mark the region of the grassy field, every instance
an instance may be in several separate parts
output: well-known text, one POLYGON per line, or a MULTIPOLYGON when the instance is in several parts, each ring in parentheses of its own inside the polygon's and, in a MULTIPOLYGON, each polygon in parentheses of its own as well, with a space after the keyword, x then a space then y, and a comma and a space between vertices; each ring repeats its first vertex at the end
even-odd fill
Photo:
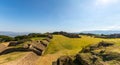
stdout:
POLYGON ((44 65, 42 64, 48 65, 52 65, 53 60, 54 61, 59 57, 65 55, 73 55, 77 54, 80 50, 86 46, 91 44, 95 44, 101 41, 115 42, 117 45, 120 45, 120 39, 105 39, 97 38, 86 36, 82 36, 82 38, 70 38, 60 35, 54 35, 53 38, 50 43, 45 52, 43 56, 42 55, 38 61, 37 60, 37 65, 44 65))
POLYGON ((78 53, 82 48, 88 45, 100 42, 102 39, 85 36, 82 36, 82 38, 70 38, 60 35, 54 35, 54 37, 51 41, 49 46, 46 51, 45 54, 53 54, 59 51, 64 51, 66 52, 62 54, 70 54, 70 55, 78 53), (67 49, 67 53, 66 51, 67 49))
POLYGON ((41 40, 47 38, 45 37, 34 37, 36 38, 31 38, 32 41, 41 40))
POLYGON ((66 50, 69 52, 64 52, 69 54, 70 54, 70 55, 78 53, 81 49, 88 45, 97 43, 101 41, 104 41, 113 42, 119 45, 120 45, 120 39, 119 38, 117 39, 106 39, 96 38, 88 36, 82 36, 82 38, 70 38, 60 35, 54 35, 54 37, 51 41, 45 53, 46 54, 53 54, 59 51, 63 51, 66 50))
POLYGON ((8 54, 2 55, 0 57, 0 64, 1 64, 15 60, 20 58, 26 54, 28 52, 22 52, 24 53, 20 52, 13 52, 8 54))

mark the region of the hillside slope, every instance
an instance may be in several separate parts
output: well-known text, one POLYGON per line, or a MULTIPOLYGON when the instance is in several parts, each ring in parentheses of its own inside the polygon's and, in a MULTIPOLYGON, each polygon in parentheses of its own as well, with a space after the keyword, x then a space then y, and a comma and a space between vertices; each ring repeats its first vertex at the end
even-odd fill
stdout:
POLYGON ((81 51, 74 56, 75 57, 68 56, 64 56, 60 57, 57 61, 52 64, 55 65, 120 65, 120 46, 117 45, 113 43, 109 42, 101 41, 103 42, 100 42, 97 44, 92 45, 88 46, 86 46, 86 47, 81 50, 83 51, 81 51))
POLYGON ((61 56, 68 55, 72 56, 78 53, 80 50, 86 46, 91 44, 95 44, 103 40, 106 41, 110 41, 114 42, 119 45, 120 39, 107 39, 95 38, 87 36, 82 36, 82 38, 70 38, 60 35, 54 35, 53 38, 50 43, 48 47, 45 51, 44 55, 40 57, 36 63, 38 63, 35 65, 52 65, 52 62, 57 60, 57 58, 59 58, 61 56))

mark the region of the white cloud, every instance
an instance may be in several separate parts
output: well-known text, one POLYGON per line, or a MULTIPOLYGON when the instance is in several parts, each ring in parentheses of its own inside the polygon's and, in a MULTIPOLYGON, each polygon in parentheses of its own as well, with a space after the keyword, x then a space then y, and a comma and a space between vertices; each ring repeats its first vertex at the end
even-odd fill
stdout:
POLYGON ((96 6, 106 6, 117 3, 119 0, 96 0, 95 3, 96 6))
POLYGON ((99 29, 100 30, 120 30, 120 25, 115 25, 111 26, 107 26, 99 29))

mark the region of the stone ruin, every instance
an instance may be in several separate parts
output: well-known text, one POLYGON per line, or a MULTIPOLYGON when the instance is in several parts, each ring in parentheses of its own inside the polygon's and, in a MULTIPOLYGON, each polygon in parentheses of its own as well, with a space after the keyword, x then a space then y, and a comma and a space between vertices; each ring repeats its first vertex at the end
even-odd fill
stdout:
POLYGON ((10 41, 8 46, 15 46, 19 44, 21 43, 17 41, 16 41, 10 41))
POLYGON ((42 40, 34 41, 29 42, 29 44, 24 44, 23 47, 17 48, 12 46, 16 46, 20 44, 21 44, 21 42, 15 41, 10 41, 8 45, 9 46, 6 46, 2 44, 0 44, 0 55, 6 54, 12 52, 20 51, 21 52, 32 51, 38 55, 42 55, 43 51, 45 51, 45 50, 48 45, 50 41, 50 38, 47 38, 45 39, 41 41, 42 40))
POLYGON ((49 43, 47 40, 38 41, 40 40, 36 41, 33 41, 29 44, 25 44, 24 47, 25 48, 29 49, 39 55, 42 55, 43 51, 45 50, 49 43))
POLYGON ((45 40, 39 42, 44 45, 46 48, 48 46, 49 42, 45 40))

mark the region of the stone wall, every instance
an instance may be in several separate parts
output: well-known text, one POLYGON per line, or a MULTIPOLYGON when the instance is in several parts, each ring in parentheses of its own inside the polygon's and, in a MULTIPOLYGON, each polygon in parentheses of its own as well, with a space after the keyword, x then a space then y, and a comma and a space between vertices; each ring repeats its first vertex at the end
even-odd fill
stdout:
POLYGON ((16 46, 21 43, 18 42, 16 41, 9 42, 8 47, 2 44, 0 44, 0 55, 1 55, 13 52, 17 52, 18 51, 23 52, 32 51, 38 55, 42 55, 43 51, 45 51, 45 50, 48 45, 50 41, 50 38, 46 38, 44 39, 41 41, 42 40, 32 41, 28 44, 24 44, 24 46, 23 47, 15 48, 17 47, 13 47, 11 46, 16 46))

